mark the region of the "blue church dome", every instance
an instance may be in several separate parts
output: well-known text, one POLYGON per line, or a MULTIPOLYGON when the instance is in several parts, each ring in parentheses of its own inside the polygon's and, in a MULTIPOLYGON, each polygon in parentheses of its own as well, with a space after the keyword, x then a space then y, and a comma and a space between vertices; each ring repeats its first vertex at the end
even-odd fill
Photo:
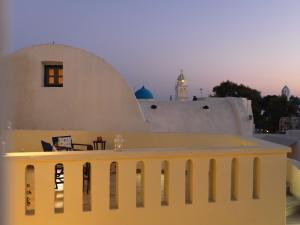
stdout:
POLYGON ((143 86, 143 87, 135 92, 135 95, 137 99, 154 99, 154 98, 151 92, 143 86))

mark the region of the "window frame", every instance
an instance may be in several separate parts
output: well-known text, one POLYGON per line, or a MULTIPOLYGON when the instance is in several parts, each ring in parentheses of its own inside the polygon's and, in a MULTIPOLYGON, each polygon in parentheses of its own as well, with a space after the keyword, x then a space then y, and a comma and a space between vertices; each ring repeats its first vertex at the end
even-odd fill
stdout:
MULTIPOLYGON (((60 69, 61 70, 64 72, 63 68, 63 64, 58 64, 59 63, 55 64, 44 64, 44 87, 63 87, 63 72, 61 76, 59 73, 60 69), (49 71, 50 69, 54 69, 54 75, 53 73, 54 82, 52 85, 49 81, 49 79, 50 76, 49 71), (59 83, 59 79, 62 78, 62 83, 59 83)), ((52 78, 52 75, 51 76, 52 78)))

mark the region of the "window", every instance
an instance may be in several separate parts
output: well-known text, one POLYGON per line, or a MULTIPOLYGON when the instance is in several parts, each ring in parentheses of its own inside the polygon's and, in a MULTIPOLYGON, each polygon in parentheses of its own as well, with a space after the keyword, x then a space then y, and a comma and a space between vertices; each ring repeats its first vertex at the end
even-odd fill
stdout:
POLYGON ((168 161, 163 161, 161 164, 161 205, 163 206, 167 206, 168 204, 168 193, 169 175, 169 166, 168 161))
POLYGON ((25 214, 28 215, 34 215, 35 211, 34 200, 35 200, 35 196, 34 177, 34 166, 32 165, 28 165, 26 166, 25 175, 25 214))
POLYGON ((55 184, 54 191, 54 212, 57 213, 63 213, 64 211, 64 165, 61 163, 59 163, 55 165, 55 169, 54 186, 55 184))
POLYGON ((83 211, 91 211, 91 164, 90 162, 86 162, 85 164, 84 162, 83 169, 82 177, 83 179, 82 192, 83 207, 83 211))
POLYGON ((63 66, 62 64, 60 65, 44 65, 44 87, 63 87, 63 66))
POLYGON ((231 200, 234 201, 238 200, 238 168, 239 170, 238 166, 238 162, 236 158, 234 158, 231 163, 231 200))
POLYGON ((215 202, 216 200, 216 163, 215 159, 210 159, 209 164, 209 175, 208 173, 209 191, 208 189, 209 193, 208 200, 210 202, 215 202))
POLYGON ((118 209, 118 166, 117 162, 112 162, 110 165, 110 200, 109 205, 110 203, 110 209, 118 209))
POLYGON ((192 204, 192 162, 193 161, 189 160, 186 162, 185 169, 185 203, 188 204, 192 204))
POLYGON ((259 158, 256 157, 253 162, 253 199, 259 199, 260 197, 260 172, 261 174, 260 167, 260 162, 259 158))
POLYGON ((136 166, 136 207, 144 207, 144 163, 141 161, 139 161, 136 166))

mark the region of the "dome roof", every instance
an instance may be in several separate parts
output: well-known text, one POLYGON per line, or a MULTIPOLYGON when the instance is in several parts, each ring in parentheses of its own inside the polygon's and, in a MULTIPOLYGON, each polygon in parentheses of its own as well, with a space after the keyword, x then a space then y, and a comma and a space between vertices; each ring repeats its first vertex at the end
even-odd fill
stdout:
POLYGON ((281 92, 282 96, 286 96, 288 100, 290 97, 290 90, 287 85, 285 85, 282 90, 281 92))
POLYGON ((286 85, 281 89, 284 90, 289 90, 288 86, 286 85))
POLYGON ((137 99, 154 99, 154 98, 151 92, 143 86, 141 87, 143 88, 141 88, 135 92, 135 95, 137 99))

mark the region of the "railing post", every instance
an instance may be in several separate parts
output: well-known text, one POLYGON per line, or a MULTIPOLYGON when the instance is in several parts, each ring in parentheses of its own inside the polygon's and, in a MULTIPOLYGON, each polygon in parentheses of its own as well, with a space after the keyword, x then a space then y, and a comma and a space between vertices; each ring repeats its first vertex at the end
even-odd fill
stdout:
POLYGON ((185 166, 186 160, 181 158, 179 159, 173 159, 169 161, 169 175, 170 177, 169 182, 170 180, 169 189, 169 205, 172 206, 176 205, 181 206, 185 204, 185 166))
POLYGON ((199 158, 193 158, 193 205, 197 205, 197 207, 200 203, 201 193, 200 191, 202 187, 204 181, 202 177, 201 176, 201 171, 200 166, 201 168, 201 163, 199 158))
POLYGON ((97 162, 92 162, 92 169, 93 167, 91 180, 92 180, 91 184, 92 192, 93 190, 92 197, 92 213, 96 212, 97 218, 101 218, 101 213, 110 211, 109 210, 109 185, 110 165, 110 161, 95 161, 97 162))
POLYGON ((49 217, 50 215, 53 216, 54 212, 54 165, 53 163, 43 162, 33 164, 35 167, 35 175, 34 173, 35 179, 35 191, 36 189, 35 198, 35 215, 33 215, 37 217, 37 220, 41 221, 41 219, 49 217))
POLYGON ((239 162, 239 187, 240 185, 239 192, 239 201, 252 201, 252 197, 253 177, 253 161, 254 157, 250 156, 246 157, 240 157, 238 158, 239 162))
POLYGON ((216 159, 216 203, 227 203, 230 201, 231 187, 231 158, 221 158, 221 157, 216 159))
POLYGON ((132 160, 122 160, 118 162, 119 164, 119 209, 123 211, 130 210, 137 207, 136 206, 136 162, 138 161, 132 160))
POLYGON ((160 199, 161 195, 160 190, 160 174, 161 164, 162 160, 158 159, 153 159, 144 161, 145 169, 145 207, 147 207, 147 209, 151 209, 155 208, 160 207, 160 199))
POLYGON ((208 179, 209 163, 209 159, 207 158, 200 158, 197 160, 199 173, 198 178, 199 178, 198 187, 195 192, 199 192, 199 197, 198 201, 201 203, 199 203, 202 207, 202 205, 206 205, 208 201, 208 179))
MULTIPOLYGON (((69 218, 74 218, 75 221, 77 217, 73 215, 79 215, 83 213, 82 210, 82 168, 83 162, 77 161, 76 162, 70 161, 66 161, 68 162, 63 162, 64 168, 64 214, 68 215, 69 218), (73 217, 69 216, 72 215, 73 217)), ((71 220, 69 223, 71 224, 71 220)))
POLYGON ((25 172, 26 164, 15 161, 5 161, 6 171, 9 171, 9 176, 7 173, 4 178, 5 180, 4 185, 6 185, 5 189, 6 193, 3 193, 6 205, 7 219, 7 225, 13 225, 23 223, 19 220, 25 219, 25 172))

